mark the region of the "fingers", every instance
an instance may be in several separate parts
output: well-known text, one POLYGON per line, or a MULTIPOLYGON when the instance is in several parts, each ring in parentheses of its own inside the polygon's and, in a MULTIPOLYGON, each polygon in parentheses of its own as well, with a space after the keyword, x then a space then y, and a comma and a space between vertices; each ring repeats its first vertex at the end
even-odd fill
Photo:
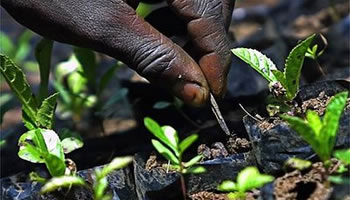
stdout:
POLYGON ((169 4, 178 15, 188 22, 187 25, 187 30, 191 38, 193 44, 199 51, 199 55, 198 62, 208 82, 211 92, 217 97, 223 97, 226 86, 227 76, 231 60, 230 45, 229 39, 226 30, 230 22, 230 13, 233 8, 233 1, 223 0, 168 0, 169 4))
POLYGON ((38 33, 46 37, 62 42, 93 49, 119 59, 127 64, 153 83, 158 84, 168 89, 187 103, 193 105, 203 105, 208 99, 208 86, 204 75, 194 60, 183 50, 169 39, 160 33, 141 18, 137 16, 133 8, 124 2, 137 2, 133 0, 68 0, 52 1, 30 0, 2 0, 1 4, 9 13, 21 23, 38 33))

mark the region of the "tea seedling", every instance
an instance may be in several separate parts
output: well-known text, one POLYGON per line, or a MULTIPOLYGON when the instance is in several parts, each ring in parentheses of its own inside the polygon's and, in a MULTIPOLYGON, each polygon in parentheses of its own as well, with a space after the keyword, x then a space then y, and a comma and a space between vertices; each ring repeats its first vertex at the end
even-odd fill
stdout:
MULTIPOLYGON (((115 170, 123 168, 127 166, 131 162, 133 158, 129 156, 124 157, 116 157, 108 164, 101 169, 95 169, 95 179, 93 183, 92 188, 94 196, 94 200, 112 200, 112 195, 105 192, 108 186, 107 175, 115 170)), ((81 178, 77 176, 61 176, 59 177, 55 177, 49 180, 41 189, 41 193, 48 193, 57 190, 61 188, 69 188, 73 186, 79 186, 88 187, 87 183, 81 178)))
POLYGON ((348 94, 347 90, 346 92, 337 93, 334 97, 333 96, 327 106, 323 119, 318 116, 316 112, 309 110, 307 111, 305 120, 300 118, 286 115, 282 115, 281 117, 288 122, 293 129, 307 142, 309 143, 311 147, 319 157, 324 163, 328 161, 331 157, 335 142, 336 136, 338 130, 340 117, 345 106, 348 94))
MULTIPOLYGON (((13 92, 20 101, 22 105, 22 119, 25 125, 29 130, 20 137, 18 144, 20 147, 18 154, 19 157, 25 160, 35 163, 44 163, 52 176, 61 176, 66 172, 65 158, 64 154, 81 147, 83 143, 73 138, 64 139, 67 141, 62 143, 57 134, 52 130, 54 122, 54 116, 56 104, 57 93, 47 97, 47 83, 48 69, 42 69, 45 67, 41 67, 40 71, 42 80, 38 98, 33 94, 24 74, 20 68, 7 56, 1 54, 0 56, 1 62, 0 71, 2 75, 7 82, 13 92), (64 150, 69 149, 69 151, 64 150)), ((39 63, 39 65, 47 67, 47 58, 44 57, 49 55, 45 54, 38 50, 36 53, 39 63)), ((50 41, 46 40, 42 40, 37 50, 50 48, 50 41)))
POLYGON ((278 70, 273 62, 259 51, 253 49, 243 48, 238 48, 232 49, 232 53, 242 60, 248 64, 265 78, 269 83, 269 87, 273 94, 284 101, 289 101, 293 100, 297 93, 299 89, 299 82, 301 71, 302 66, 304 61, 305 55, 309 47, 315 36, 316 35, 311 35, 292 49, 287 58, 285 65, 284 72, 278 70))
MULTIPOLYGON (((201 173, 205 172, 205 168, 200 166, 193 166, 201 160, 202 156, 198 155, 193 158, 187 162, 183 162, 183 153, 197 140, 198 136, 197 134, 193 134, 185 138, 184 140, 180 141, 176 130, 170 126, 160 126, 157 122, 147 116, 144 120, 144 123, 147 128, 154 136, 160 140, 160 141, 152 139, 152 144, 157 151, 164 157, 171 162, 171 167, 182 174, 189 173, 201 173)), ((184 198, 186 200, 186 192, 184 180, 181 174, 181 182, 184 198)))
POLYGON ((256 167, 252 167, 247 167, 238 173, 237 180, 236 182, 229 180, 223 181, 220 185, 219 184, 217 189, 220 191, 229 192, 228 197, 234 199, 245 199, 246 197, 246 192, 253 189, 262 187, 264 185, 274 180, 274 177, 269 175, 261 174, 260 173, 256 167))

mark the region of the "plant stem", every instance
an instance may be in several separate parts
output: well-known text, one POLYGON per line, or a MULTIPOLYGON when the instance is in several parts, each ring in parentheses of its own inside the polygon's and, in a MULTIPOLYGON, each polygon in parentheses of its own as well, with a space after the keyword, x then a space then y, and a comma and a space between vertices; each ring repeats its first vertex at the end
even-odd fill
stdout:
POLYGON ((179 168, 180 174, 180 178, 181 188, 183 196, 183 199, 185 200, 187 199, 186 194, 187 193, 186 188, 185 182, 183 174, 183 171, 184 167, 182 161, 182 156, 180 153, 179 158, 179 164, 180 170, 179 168))

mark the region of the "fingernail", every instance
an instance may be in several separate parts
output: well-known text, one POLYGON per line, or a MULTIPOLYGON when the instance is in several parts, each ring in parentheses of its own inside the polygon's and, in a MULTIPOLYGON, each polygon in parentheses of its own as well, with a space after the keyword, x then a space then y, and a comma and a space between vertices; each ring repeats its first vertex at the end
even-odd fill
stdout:
POLYGON ((203 105, 207 102, 209 95, 208 90, 202 87, 195 83, 183 83, 178 85, 178 88, 176 88, 178 95, 185 103, 194 106, 199 106, 203 105))

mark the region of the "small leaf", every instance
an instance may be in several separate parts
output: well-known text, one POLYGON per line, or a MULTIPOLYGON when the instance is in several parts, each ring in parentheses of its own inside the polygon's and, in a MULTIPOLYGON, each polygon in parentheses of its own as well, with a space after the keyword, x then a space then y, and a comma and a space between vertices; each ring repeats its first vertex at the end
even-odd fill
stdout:
POLYGON ((203 157, 202 155, 198 155, 194 157, 189 161, 184 164, 184 167, 190 167, 198 163, 203 157))
MULTIPOLYGON (((64 157, 63 149, 61 143, 61 142, 57 134, 52 130, 42 129, 37 129, 40 130, 40 133, 44 139, 45 143, 48 153, 52 154, 64 161, 65 158, 64 157)), ((39 134, 38 132, 37 134, 39 134)))
POLYGON ((157 102, 153 105, 154 110, 155 109, 164 109, 172 105, 170 104, 172 103, 165 101, 159 101, 157 102))
POLYGON ((42 101, 48 96, 48 87, 50 70, 51 60, 51 54, 53 45, 53 41, 43 38, 38 44, 35 49, 35 56, 37 61, 39 65, 40 75, 40 81, 38 98, 37 99, 38 105, 41 105, 42 101))
POLYGON ((45 178, 40 176, 38 173, 34 172, 30 172, 29 177, 30 181, 34 182, 38 182, 44 184, 46 184, 44 183, 48 180, 45 178))
POLYGON ((176 165, 180 165, 178 164, 180 163, 177 157, 168 149, 162 144, 158 141, 156 140, 152 140, 152 143, 156 150, 164 157, 168 160, 170 160, 172 164, 176 165))
POLYGON ((53 127, 54 118, 55 112, 55 108, 56 106, 58 93, 56 93, 52 95, 43 100, 42 104, 39 109, 37 113, 37 121, 39 125, 40 123, 40 127, 47 129, 52 129, 53 127))
POLYGON ((335 158, 336 158, 346 165, 349 165, 350 163, 350 148, 348 149, 338 150, 334 152, 334 154, 335 158))
POLYGON ((296 95, 299 89, 299 82, 301 71, 303 65, 306 52, 309 47, 315 36, 315 34, 313 34, 297 45, 297 46, 292 49, 287 58, 284 71, 287 87, 287 98, 288 100, 292 100, 296 95))
POLYGON ((10 58, 2 54, 0 54, 1 63, 0 68, 0 70, 3 76, 12 90, 20 101, 22 105, 23 110, 32 122, 35 122, 36 118, 37 106, 34 96, 28 83, 24 74, 21 69, 17 66, 15 64, 10 58))
POLYGON ((292 129, 293 129, 308 143, 321 159, 324 157, 321 155, 319 155, 320 151, 319 152, 320 147, 321 147, 319 142, 317 139, 316 133, 314 132, 313 128, 310 127, 308 123, 301 119, 300 118, 286 115, 281 115, 281 118, 286 121, 288 122, 292 129))
POLYGON ((64 175, 66 167, 65 162, 65 160, 60 158, 53 154, 47 154, 45 157, 45 163, 47 168, 50 173, 51 176, 55 177, 64 175))
POLYGON ((0 31, 0 53, 2 53, 9 56, 9 57, 13 58, 14 56, 15 50, 15 46, 11 40, 4 32, 0 31))
POLYGON ((289 159, 284 163, 284 167, 286 168, 297 169, 297 170, 302 171, 311 167, 312 163, 311 161, 301 159, 297 158, 294 157, 289 159))
POLYGON ((102 177, 106 176, 113 171, 119 169, 126 167, 128 164, 132 162, 133 158, 134 157, 128 156, 124 156, 126 157, 117 157, 115 158, 108 164, 103 168, 100 174, 100 177, 102 177))
MULTIPOLYGON (((161 141, 169 146, 172 146, 171 142, 168 139, 165 135, 162 129, 158 123, 152 119, 148 117, 145 117, 144 120, 144 124, 149 131, 157 138, 161 140, 161 141)), ((176 150, 176 147, 172 147, 175 148, 176 150)))
POLYGON ((92 50, 84 48, 76 47, 74 49, 74 53, 76 57, 82 68, 83 73, 84 77, 88 80, 89 84, 93 87, 95 87, 96 83, 96 58, 95 54, 92 50))
POLYGON ((179 145, 179 149, 180 149, 179 151, 181 155, 189 146, 190 146, 198 139, 198 135, 197 134, 193 134, 187 137, 183 140, 181 142, 179 145))
POLYGON ((350 185, 350 178, 348 177, 334 176, 330 176, 329 175, 328 180, 331 182, 336 184, 345 185, 350 185))
POLYGON ((16 53, 14 59, 14 60, 18 62, 22 62, 29 54, 31 50, 30 41, 31 40, 33 36, 33 32, 32 32, 28 29, 21 34, 19 38, 16 47, 17 45, 16 53))
POLYGON ((108 186, 108 182, 107 177, 105 177, 98 179, 98 180, 94 185, 94 199, 99 200, 103 198, 105 191, 108 186))
POLYGON ((46 146, 45 141, 41 134, 41 130, 39 129, 35 129, 37 130, 32 130, 25 133, 19 138, 18 143, 20 147, 18 154, 19 157, 30 162, 37 163, 44 163, 45 161, 45 157, 48 152, 46 146))
POLYGON ((41 188, 41 192, 42 194, 51 192, 56 190, 60 188, 68 188, 72 186, 84 186, 86 185, 85 181, 81 178, 76 176, 63 176, 59 177, 55 177, 51 179, 41 188))
POLYGON ((267 81, 272 82, 273 82, 277 81, 276 77, 272 74, 271 70, 277 70, 277 69, 274 63, 267 57, 257 50, 245 48, 236 48, 231 50, 234 55, 235 55, 245 62, 249 65, 264 77, 267 81))
POLYGON ((206 169, 202 166, 194 166, 196 167, 191 167, 185 170, 185 173, 190 174, 198 174, 205 173, 206 171, 206 169))
POLYGON ((322 141, 324 145, 320 145, 323 147, 322 150, 327 150, 325 154, 326 154, 324 159, 329 159, 331 155, 333 148, 334 148, 335 140, 339 125, 339 121, 347 101, 348 93, 347 91, 336 94, 334 97, 332 97, 328 104, 326 108, 325 114, 322 122, 323 124, 320 134, 320 141, 322 141))
POLYGON ((256 167, 246 167, 246 168, 239 172, 237 179, 237 190, 240 192, 245 192, 249 190, 251 190, 255 188, 259 188, 266 184, 266 183, 270 182, 274 180, 274 177, 269 175, 261 174, 260 173, 256 167))
POLYGON ((166 126, 162 126, 161 128, 163 132, 170 144, 171 145, 167 144, 167 145, 174 150, 175 153, 178 154, 178 144, 179 140, 177 132, 173 127, 165 125, 166 126))
POLYGON ((217 190, 225 192, 236 191, 237 189, 237 184, 235 182, 228 180, 226 180, 224 181, 218 185, 217 190))
POLYGON ((82 147, 83 147, 83 142, 79 139, 75 137, 67 137, 69 138, 64 138, 61 143, 63 148, 64 153, 67 154, 73 151, 82 147))
POLYGON ((322 123, 320 118, 316 112, 311 110, 308 110, 306 114, 306 117, 309 125, 313 130, 316 135, 319 135, 320 131, 322 128, 322 123))

